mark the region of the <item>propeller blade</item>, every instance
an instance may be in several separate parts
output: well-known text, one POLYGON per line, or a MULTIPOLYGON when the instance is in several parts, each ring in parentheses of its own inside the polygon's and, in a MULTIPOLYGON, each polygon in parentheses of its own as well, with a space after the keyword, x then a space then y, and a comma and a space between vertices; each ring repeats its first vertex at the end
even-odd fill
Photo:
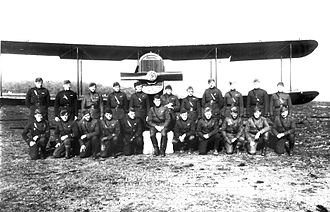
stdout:
POLYGON ((121 73, 121 79, 124 80, 147 80, 146 75, 148 74, 146 73, 121 73))
POLYGON ((157 73, 158 75, 157 80, 162 81, 181 81, 183 80, 183 76, 181 72, 160 72, 162 73, 157 73))

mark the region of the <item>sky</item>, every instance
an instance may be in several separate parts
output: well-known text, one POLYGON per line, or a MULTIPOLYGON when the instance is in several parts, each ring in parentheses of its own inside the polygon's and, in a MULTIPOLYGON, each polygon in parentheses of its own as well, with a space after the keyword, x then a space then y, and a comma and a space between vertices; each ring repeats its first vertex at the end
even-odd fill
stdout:
MULTIPOLYGON (((28 1, 8 0, 2 0, 0 18, 0 39, 14 41, 69 43, 84 44, 153 46, 153 45, 187 45, 233 43, 291 40, 316 40, 319 45, 313 53, 305 57, 292 59, 292 90, 318 90, 320 94, 316 100, 321 101, 330 101, 330 94, 328 90, 328 50, 330 46, 328 24, 326 20, 330 20, 327 1, 285 0, 268 1, 262 0, 235 0, 229 1, 215 0, 191 1, 185 0, 169 0, 165 1, 149 0, 130 1, 126 0, 116 1, 66 1, 62 0, 52 1, 32 0, 28 1)), ((32 80, 40 75, 46 81, 61 81, 65 79, 76 81, 76 60, 62 60, 57 57, 16 55, 1 54, 0 59, 0 67, 3 77, 3 81, 13 81, 32 80)), ((281 60, 270 60, 239 62, 230 62, 226 60, 218 60, 218 86, 223 93, 229 90, 228 81, 233 80, 237 82, 237 88, 244 96, 252 87, 253 78, 260 78, 262 87, 270 93, 276 92, 276 85, 280 80, 281 60)), ((173 93, 183 98, 186 94, 185 90, 190 84, 194 87, 196 96, 201 96, 207 85, 207 80, 210 76, 211 62, 214 70, 214 60, 175 61, 165 60, 165 71, 182 71, 184 80, 180 82, 170 82, 173 88, 173 93)), ((113 82, 120 80, 120 72, 133 72, 138 61, 83 61, 83 81, 88 82, 93 81, 111 86, 113 82)), ((289 75, 290 65, 289 60, 285 58, 282 62, 284 84, 289 88, 289 75)), ((133 82, 121 81, 122 86, 132 86, 133 82)))

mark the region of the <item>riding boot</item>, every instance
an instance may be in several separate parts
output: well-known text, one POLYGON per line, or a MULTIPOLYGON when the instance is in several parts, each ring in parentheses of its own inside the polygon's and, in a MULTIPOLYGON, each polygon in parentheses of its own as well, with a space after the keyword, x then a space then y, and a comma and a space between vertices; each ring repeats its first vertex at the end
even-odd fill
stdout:
POLYGON ((70 157, 70 147, 65 147, 65 159, 69 159, 70 157))
POLYGON ((261 154, 262 156, 266 156, 266 152, 267 148, 265 145, 261 150, 261 154))
POLYGON ((154 150, 153 155, 158 156, 159 155, 159 151, 158 142, 156 138, 157 137, 151 137, 151 139, 153 146, 154 150))
POLYGON ((285 148, 288 155, 291 156, 291 154, 290 147, 286 144, 285 143, 285 148))
POLYGON ((165 155, 167 143, 167 138, 164 136, 162 136, 161 141, 160 153, 162 157, 163 155, 163 158, 166 154, 165 155))
POLYGON ((294 142, 289 142, 289 148, 291 157, 293 154, 294 142))

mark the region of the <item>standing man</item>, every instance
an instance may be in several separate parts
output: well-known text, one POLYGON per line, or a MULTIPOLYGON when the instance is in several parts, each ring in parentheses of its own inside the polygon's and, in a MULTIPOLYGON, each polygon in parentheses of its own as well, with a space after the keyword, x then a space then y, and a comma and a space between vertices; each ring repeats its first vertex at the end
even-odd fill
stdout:
POLYGON ((123 151, 126 156, 128 156, 134 154, 143 154, 143 149, 144 143, 143 145, 142 130, 142 123, 140 119, 135 117, 135 110, 134 108, 130 108, 128 113, 122 121, 123 135, 123 140, 124 146, 123 151))
POLYGON ((165 157, 166 145, 167 147, 167 133, 170 132, 168 128, 171 120, 170 114, 168 108, 161 106, 161 101, 160 97, 157 93, 154 97, 154 107, 151 107, 148 113, 147 122, 150 127, 150 136, 154 149, 154 155, 157 156, 160 154, 165 157), (161 133, 161 136, 160 149, 159 149, 157 140, 156 135, 157 131, 161 133))
POLYGON ((148 95, 143 92, 142 91, 142 83, 140 82, 136 82, 135 84, 134 82, 135 91, 137 91, 133 94, 131 96, 129 104, 129 107, 135 109, 135 114, 136 118, 140 118, 142 122, 143 126, 143 130, 145 130, 147 126, 146 123, 147 112, 149 111, 150 107, 149 99, 148 95))
POLYGON ((273 94, 271 97, 270 102, 270 114, 272 117, 274 121, 276 119, 274 118, 280 115, 280 111, 282 107, 287 107, 287 108, 290 114, 291 113, 292 105, 291 98, 289 94, 288 93, 284 93, 284 84, 283 82, 279 82, 277 85, 278 92, 273 94))
POLYGON ((262 113, 261 115, 264 116, 268 116, 268 110, 269 102, 268 93, 264 90, 260 88, 260 83, 259 79, 254 79, 253 84, 254 82, 254 89, 248 92, 247 100, 247 104, 246 111, 247 109, 247 114, 249 117, 253 116, 253 111, 256 106, 260 108, 262 113))
POLYGON ((224 100, 222 94, 222 93, 219 89, 215 87, 215 81, 214 79, 210 79, 208 80, 209 88, 205 90, 205 91, 202 98, 202 108, 205 109, 206 107, 210 107, 212 111, 212 116, 218 120, 222 119, 221 114, 221 109, 222 109, 224 104, 224 100))
POLYGON ((125 93, 121 92, 120 88, 120 84, 118 82, 114 82, 116 83, 113 83, 113 89, 114 91, 108 95, 107 102, 107 107, 111 109, 113 114, 113 118, 117 120, 120 120, 124 118, 126 113, 127 113, 128 107, 128 102, 127 97, 125 93))
POLYGON ((98 158, 98 154, 100 151, 100 146, 99 139, 100 131, 99 122, 97 119, 93 119, 90 114, 89 110, 83 110, 82 113, 82 118, 78 123, 80 135, 81 135, 79 139, 80 147, 80 158, 84 158, 88 157, 92 155, 93 160, 98 158))
POLYGON ((261 144, 261 155, 264 156, 266 155, 266 151, 267 145, 269 138, 269 132, 271 128, 270 127, 268 123, 266 118, 261 115, 262 113, 260 108, 256 106, 253 110, 253 116, 248 119, 247 124, 245 130, 246 137, 248 144, 248 148, 249 154, 255 155, 256 153, 258 143, 260 146, 261 144))
POLYGON ((173 95, 172 93, 172 89, 171 85, 167 85, 165 88, 165 94, 161 95, 161 105, 167 108, 168 108, 171 118, 171 123, 170 121, 169 129, 170 131, 173 130, 175 123, 175 122, 177 119, 177 114, 180 110, 180 103, 177 96, 173 95))
POLYGON ((46 146, 50 137, 50 129, 48 121, 43 118, 43 115, 40 109, 36 109, 34 112, 34 116, 35 120, 31 122, 29 122, 27 126, 25 128, 22 134, 23 139, 25 140, 29 147, 29 154, 32 160, 43 159, 47 158, 46 157, 46 146))
POLYGON ((230 87, 230 91, 228 91, 225 95, 224 99, 225 103, 224 104, 226 108, 225 109, 225 117, 230 117, 231 115, 231 108, 233 107, 237 107, 239 114, 239 115, 241 118, 244 114, 244 107, 242 94, 236 90, 236 82, 232 81, 230 82, 229 83, 230 87))
POLYGON ((175 149, 179 149, 181 154, 185 151, 184 150, 188 149, 190 155, 193 151, 195 147, 195 121, 192 119, 188 119, 188 113, 187 111, 184 107, 180 112, 180 117, 176 122, 174 129, 173 148, 175 149))
POLYGON ((238 107, 234 106, 230 109, 230 116, 225 118, 223 124, 222 122, 222 126, 221 131, 225 141, 226 154, 232 154, 237 151, 244 146, 244 128, 242 119, 239 116, 239 112, 238 107))
POLYGON ((208 149, 213 148, 214 150, 214 155, 219 155, 218 151, 220 143, 220 135, 218 132, 219 127, 217 119, 212 117, 212 112, 211 108, 207 107, 204 111, 204 116, 198 122, 197 126, 196 133, 199 139, 199 154, 202 155, 206 155, 208 150, 208 149))
POLYGON ((56 96, 54 104, 55 121, 58 122, 60 121, 60 111, 64 110, 65 109, 70 115, 69 119, 72 120, 76 120, 78 117, 78 105, 77 94, 73 91, 71 89, 71 84, 70 80, 64 80, 63 86, 63 90, 59 92, 56 96))
POLYGON ((293 151, 295 140, 295 130, 296 126, 294 121, 292 117, 291 118, 289 114, 289 110, 287 107, 283 106, 280 110, 280 116, 276 116, 272 130, 273 134, 277 137, 278 140, 276 144, 276 151, 280 154, 284 152, 284 147, 287 152, 289 156, 293 155, 293 151))
POLYGON ((81 109, 84 110, 89 110, 90 115, 92 119, 102 119, 103 117, 103 100, 102 95, 97 92, 96 93, 97 86, 96 88, 96 83, 93 82, 89 84, 89 93, 85 94, 82 101, 81 105, 81 109))
POLYGON ((118 139, 120 135, 120 124, 118 120, 113 119, 112 111, 110 108, 106 108, 104 114, 104 119, 100 121, 101 135, 101 151, 100 155, 102 158, 106 158, 110 156, 111 155, 116 158, 117 149, 116 148, 118 144, 118 139))
POLYGON ((69 119, 70 115, 68 110, 64 109, 65 110, 61 110, 60 115, 61 120, 56 123, 55 136, 56 143, 55 148, 53 155, 55 158, 59 158, 65 156, 66 159, 69 159, 71 156, 71 148, 75 146, 74 143, 78 141, 79 131, 77 123, 73 120, 69 119))
POLYGON ((182 110, 184 109, 188 111, 188 115, 189 119, 192 119, 196 124, 201 115, 201 107, 199 99, 193 95, 194 93, 193 87, 189 86, 187 89, 188 96, 183 99, 182 98, 181 109, 182 110))
POLYGON ((36 78, 35 81, 35 87, 29 89, 26 95, 26 101, 25 99, 26 106, 30 109, 29 122, 33 122, 34 120, 35 110, 38 109, 41 111, 44 120, 48 120, 48 108, 50 105, 50 95, 49 91, 45 88, 43 86, 43 79, 41 78, 36 78))

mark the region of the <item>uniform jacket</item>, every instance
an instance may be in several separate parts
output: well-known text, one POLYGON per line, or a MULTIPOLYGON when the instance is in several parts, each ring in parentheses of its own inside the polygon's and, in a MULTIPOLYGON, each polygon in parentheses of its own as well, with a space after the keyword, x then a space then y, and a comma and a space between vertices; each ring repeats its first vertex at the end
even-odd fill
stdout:
POLYGON ((105 117, 104 119, 100 121, 100 123, 101 133, 102 137, 107 137, 107 139, 111 139, 115 136, 119 136, 120 134, 120 125, 119 121, 114 119, 108 120, 105 117))
POLYGON ((174 94, 168 95, 169 94, 164 94, 160 96, 161 100, 161 105, 164 106, 170 103, 172 103, 173 109, 170 109, 170 112, 179 112, 180 110, 180 103, 177 96, 173 95, 174 94))
POLYGON ((247 112, 249 116, 252 116, 252 111, 248 109, 250 109, 255 106, 260 106, 263 110, 263 114, 267 114, 268 112, 269 104, 269 100, 268 95, 266 91, 260 88, 259 88, 249 91, 247 98, 247 112))
POLYGON ((230 109, 231 107, 235 106, 239 108, 239 113, 241 117, 244 113, 244 107, 243 98, 241 93, 235 90, 231 90, 225 94, 224 101, 224 105, 230 109))
POLYGON ((124 109, 125 113, 127 112, 128 108, 128 102, 126 94, 120 91, 118 92, 113 92, 108 95, 107 102, 107 107, 113 109, 117 109, 119 108, 124 109))
POLYGON ((148 110, 149 112, 150 106, 149 99, 148 95, 142 92, 137 92, 133 94, 132 93, 129 104, 130 109, 131 107, 135 109, 137 118, 138 117, 142 117, 144 118, 147 114, 148 110))
POLYGON ((241 137, 242 136, 244 132, 244 128, 242 119, 239 117, 238 117, 235 119, 234 119, 231 117, 226 117, 222 125, 221 130, 222 133, 226 140, 228 137, 227 135, 228 133, 233 135, 237 138, 241 137))
POLYGON ((178 138, 184 134, 186 134, 186 137, 188 137, 195 134, 195 121, 190 119, 188 119, 185 121, 181 119, 181 116, 176 122, 174 128, 174 138, 178 139, 178 138))
POLYGON ((261 117, 258 119, 254 119, 256 118, 252 117, 248 119, 247 124, 245 128, 246 136, 249 137, 253 137, 260 131, 261 135, 262 134, 269 131, 270 129, 270 127, 268 123, 266 118, 265 117, 261 117))
POLYGON ((47 109, 50 105, 50 96, 49 92, 46 88, 42 87, 40 88, 34 87, 29 89, 26 95, 26 100, 25 102, 27 107, 30 108, 31 106, 40 107, 44 107, 47 109))
MULTIPOLYGON (((80 135, 87 135, 87 139, 89 139, 95 136, 99 136, 100 134, 100 129, 98 120, 94 119, 89 120, 91 121, 86 121, 85 119, 81 119, 78 124, 79 130, 80 135)), ((82 146, 84 143, 80 138, 79 141, 82 146)))
POLYGON ((57 143, 61 143, 61 136, 69 135, 68 136, 68 138, 77 138, 79 135, 79 131, 77 122, 69 120, 65 122, 62 121, 56 122, 56 126, 54 134, 55 135, 55 139, 57 143))
POLYGON ((127 114, 123 120, 122 118, 122 127, 124 136, 127 135, 135 137, 135 138, 142 135, 142 123, 140 119, 139 118, 131 119, 127 114))
POLYGON ((293 119, 290 117, 289 116, 284 119, 283 117, 279 116, 278 115, 275 119, 274 124, 272 128, 272 131, 275 135, 276 136, 280 133, 284 133, 285 135, 294 134, 295 132, 296 125, 293 119))
POLYGON ((161 126, 168 127, 169 124, 171 119, 169 112, 169 110, 165 107, 161 106, 159 107, 153 106, 155 107, 151 107, 148 113, 147 122, 149 126, 153 127, 157 126, 161 126))
POLYGON ((181 109, 185 108, 188 112, 189 116, 194 116, 192 117, 195 121, 196 120, 201 116, 201 107, 200 102, 198 98, 194 96, 188 96, 183 99, 182 100, 181 105, 181 109))
POLYGON ((50 135, 50 129, 49 122, 45 120, 40 121, 42 122, 38 122, 34 121, 27 125, 23 131, 22 136, 24 140, 28 143, 29 143, 34 136, 38 136, 43 137, 47 140, 49 139, 50 135))
POLYGON ((277 112, 278 113, 274 115, 278 115, 279 115, 280 112, 279 111, 282 106, 287 106, 290 112, 292 108, 292 104, 290 95, 286 93, 280 92, 276 92, 278 93, 272 94, 270 101, 270 114, 273 115, 276 110, 277 112))
POLYGON ((70 90, 62 90, 56 95, 54 105, 54 109, 55 117, 59 117, 60 115, 60 111, 63 109, 65 109, 69 111, 71 115, 78 116, 78 106, 77 95, 74 91, 70 90))
POLYGON ((206 89, 203 95, 202 100, 202 108, 211 107, 213 115, 214 114, 220 114, 220 110, 223 108, 224 104, 224 100, 221 92, 218 88, 214 87, 215 88, 210 88, 206 89))
POLYGON ((81 109, 89 109, 91 116, 94 119, 98 119, 103 116, 103 100, 102 95, 96 92, 92 93, 93 92, 88 92, 90 93, 85 94, 82 101, 81 105, 81 109))
POLYGON ((214 135, 219 132, 218 131, 219 127, 218 122, 215 118, 212 118, 208 120, 205 118, 203 118, 198 121, 196 132, 199 137, 203 138, 204 133, 205 134, 208 134, 209 136, 210 137, 214 135))

